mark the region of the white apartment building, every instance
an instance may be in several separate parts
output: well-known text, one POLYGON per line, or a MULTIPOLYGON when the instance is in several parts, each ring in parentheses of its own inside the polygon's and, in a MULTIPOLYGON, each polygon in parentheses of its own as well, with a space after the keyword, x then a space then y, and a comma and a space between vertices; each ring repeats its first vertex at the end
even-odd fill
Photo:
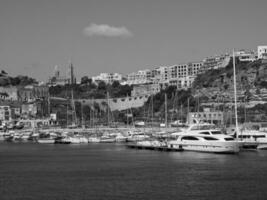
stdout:
POLYGON ((118 73, 100 73, 100 75, 92 77, 92 81, 96 83, 102 81, 103 81, 108 84, 112 84, 115 81, 120 81, 118 82, 122 81, 122 75, 118 73))
POLYGON ((231 56, 227 54, 224 55, 216 56, 205 58, 203 61, 203 66, 201 71, 204 71, 213 69, 217 69, 225 67, 229 64, 231 56))
POLYGON ((123 84, 133 85, 144 84, 151 83, 152 82, 151 77, 152 79, 152 74, 151 70, 145 69, 147 70, 139 70, 138 72, 134 72, 127 75, 127 81, 123 84))
POLYGON ((169 67, 169 72, 170 70, 171 77, 169 80, 169 85, 177 86, 177 89, 186 89, 191 87, 194 80, 197 75, 200 71, 203 65, 203 63, 201 62, 190 62, 192 63, 182 64, 176 65, 169 67))
POLYGON ((258 51, 258 59, 267 59, 267 46, 258 46, 257 53, 258 51))
POLYGON ((188 63, 188 76, 196 76, 199 72, 200 74, 201 69, 203 65, 203 62, 190 62, 192 63, 188 63))
POLYGON ((256 52, 245 50, 238 50, 240 51, 235 51, 235 57, 236 57, 242 62, 251 62, 255 61, 257 57, 255 53, 256 52))

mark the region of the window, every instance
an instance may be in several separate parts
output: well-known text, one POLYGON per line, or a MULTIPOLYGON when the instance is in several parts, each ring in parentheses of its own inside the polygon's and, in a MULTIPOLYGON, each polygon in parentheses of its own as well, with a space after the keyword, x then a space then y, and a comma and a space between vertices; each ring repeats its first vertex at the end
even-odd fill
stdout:
POLYGON ((265 135, 256 135, 252 137, 256 139, 257 138, 265 138, 265 135))
POLYGON ((198 134, 209 135, 211 134, 208 132, 201 132, 198 134))
POLYGON ((234 141, 234 138, 224 138, 225 141, 234 141))
POLYGON ((191 136, 185 136, 180 140, 194 140, 192 141, 200 140, 198 138, 191 136))
POLYGON ((212 141, 217 140, 219 140, 217 138, 209 137, 202 137, 206 140, 210 140, 208 141, 214 140, 212 141))
POLYGON ((211 133, 214 135, 222 134, 222 132, 220 131, 212 131, 211 133))

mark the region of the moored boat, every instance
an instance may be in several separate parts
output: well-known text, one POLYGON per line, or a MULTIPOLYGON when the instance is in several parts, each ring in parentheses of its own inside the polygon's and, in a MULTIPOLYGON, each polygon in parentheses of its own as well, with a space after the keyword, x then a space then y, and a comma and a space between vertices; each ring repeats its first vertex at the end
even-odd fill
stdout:
POLYGON ((204 123, 202 124, 194 124, 190 126, 186 132, 182 132, 179 134, 176 133, 176 136, 178 136, 176 140, 172 140, 168 142, 168 147, 172 148, 176 148, 185 150, 205 152, 218 153, 235 153, 239 152, 240 148, 240 143, 237 141, 231 136, 224 134, 218 129, 217 129, 211 124, 204 123))
POLYGON ((55 143, 55 139, 53 138, 38 138, 37 141, 38 143, 43 144, 54 144, 55 143))

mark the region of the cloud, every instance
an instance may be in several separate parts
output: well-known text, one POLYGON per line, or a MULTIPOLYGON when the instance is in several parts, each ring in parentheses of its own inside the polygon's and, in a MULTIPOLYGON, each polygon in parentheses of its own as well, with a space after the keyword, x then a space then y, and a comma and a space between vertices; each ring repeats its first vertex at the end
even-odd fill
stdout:
POLYGON ((114 37, 130 37, 134 35, 125 27, 115 27, 103 24, 98 25, 93 23, 84 29, 84 33, 85 35, 90 37, 91 36, 97 36, 114 37))

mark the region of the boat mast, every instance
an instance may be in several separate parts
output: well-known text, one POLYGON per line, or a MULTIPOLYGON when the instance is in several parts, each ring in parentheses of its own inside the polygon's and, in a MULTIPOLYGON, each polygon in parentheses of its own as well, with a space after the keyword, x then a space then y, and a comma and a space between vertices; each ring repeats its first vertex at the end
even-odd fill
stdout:
POLYGON ((234 98, 235 114, 235 120, 236 132, 236 136, 237 138, 239 133, 238 122, 237 107, 237 95, 236 80, 236 72, 235 61, 235 57, 234 48, 233 50, 233 70, 234 86, 234 98))
POLYGON ((50 94, 48 90, 48 100, 47 98, 48 106, 48 117, 50 117, 51 104, 50 99, 50 94))
POLYGON ((73 95, 73 88, 71 91, 72 105, 72 107, 73 111, 72 111, 75 124, 76 126, 77 122, 76 111, 73 95))
POLYGON ((83 104, 81 100, 81 122, 82 128, 85 128, 85 126, 83 114, 83 104))
POLYGON ((68 128, 68 103, 67 101, 66 108, 67 108, 66 111, 66 121, 67 119, 66 125, 68 128))
POLYGON ((189 103, 189 97, 187 100, 187 122, 189 125, 189 114, 190 110, 189 105, 190 101, 189 103))
POLYGON ((107 92, 107 126, 109 126, 109 92, 107 92))
POLYGON ((167 95, 165 92, 165 126, 167 129, 167 95))
POLYGON ((152 114, 151 112, 152 118, 152 124, 151 125, 153 130, 153 116, 154 118, 153 113, 153 93, 152 95, 152 114))

